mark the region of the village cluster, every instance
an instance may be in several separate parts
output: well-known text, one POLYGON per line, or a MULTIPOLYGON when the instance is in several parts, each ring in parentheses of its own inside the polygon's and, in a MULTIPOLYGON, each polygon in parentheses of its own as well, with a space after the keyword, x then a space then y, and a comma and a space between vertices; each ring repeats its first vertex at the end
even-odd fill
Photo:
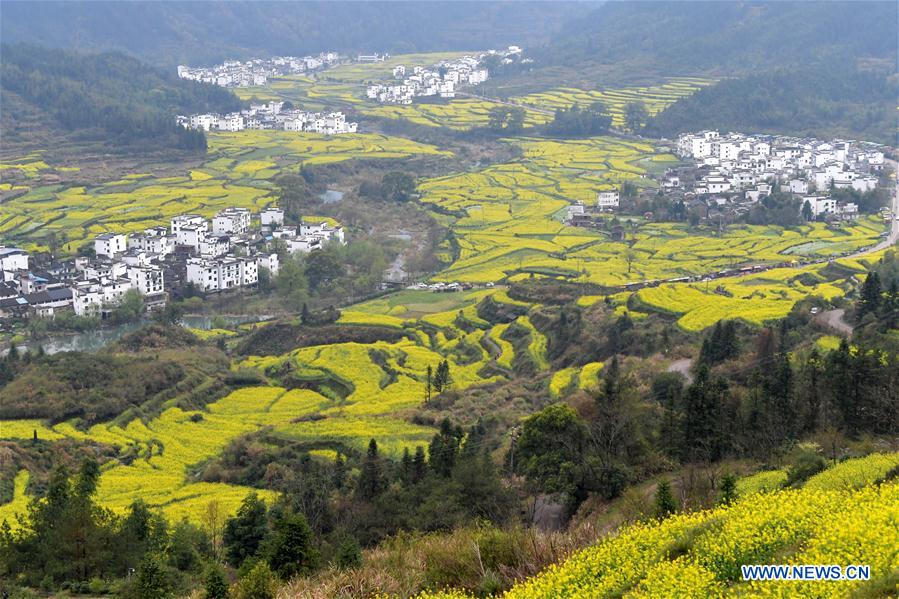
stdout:
POLYGON ((177 123, 186 128, 208 131, 212 130, 233 132, 247 130, 278 130, 300 132, 310 132, 331 135, 357 132, 357 122, 348 122, 343 112, 332 112, 314 113, 291 108, 285 108, 285 102, 276 101, 259 104, 253 102, 248 109, 223 115, 214 113, 207 113, 176 117, 177 123))
POLYGON ((457 86, 464 85, 475 86, 487 80, 489 75, 488 71, 482 64, 485 57, 489 55, 498 55, 504 60, 512 61, 511 57, 521 55, 522 49, 517 46, 510 46, 505 50, 498 51, 494 50, 475 56, 468 55, 452 60, 442 61, 429 67, 416 66, 408 69, 403 65, 396 66, 393 70, 393 77, 401 83, 381 83, 368 86, 366 93, 367 98, 381 103, 402 104, 412 104, 413 99, 417 97, 455 98, 457 86))
POLYGON ((324 52, 315 57, 311 56, 299 57, 289 56, 273 57, 269 59, 255 59, 244 61, 231 60, 212 67, 193 67, 182 65, 177 66, 178 76, 183 79, 209 83, 224 87, 244 87, 265 85, 270 77, 283 76, 306 73, 322 69, 337 62, 339 58, 338 54, 333 52, 324 52))
MULTIPOLYGON (((683 134, 676 140, 676 150, 680 158, 691 159, 692 165, 668 170, 660 181, 663 193, 672 201, 683 200, 688 208, 700 205, 739 215, 750 210, 752 206, 775 191, 791 194, 800 200, 800 208, 807 203, 814 219, 829 221, 850 220, 858 217, 859 206, 852 202, 842 202, 831 196, 831 190, 849 188, 861 192, 871 191, 878 186, 878 172, 884 168, 884 153, 880 146, 866 142, 836 140, 832 141, 765 135, 754 136, 737 133, 721 135, 716 131, 683 134)), ((605 191, 598 194, 595 208, 577 204, 569 206, 568 219, 571 224, 589 226, 595 223, 597 213, 619 208, 619 195, 618 191, 605 191)))
POLYGON ((257 285, 260 269, 265 269, 273 276, 279 272, 278 254, 272 251, 271 242, 279 239, 289 253, 307 253, 321 248, 328 242, 346 243, 343 228, 322 222, 285 225, 283 210, 268 207, 260 212, 256 224, 249 209, 231 207, 221 211, 210 220, 195 214, 178 215, 171 219, 169 227, 153 227, 136 234, 104 233, 95 237, 92 256, 80 256, 70 260, 53 262, 42 268, 32 267, 28 252, 19 248, 0 246, 0 318, 53 317, 57 312, 70 310, 79 316, 98 316, 105 318, 115 311, 129 290, 140 292, 147 310, 164 307, 171 288, 192 284, 198 292, 209 293, 257 285))

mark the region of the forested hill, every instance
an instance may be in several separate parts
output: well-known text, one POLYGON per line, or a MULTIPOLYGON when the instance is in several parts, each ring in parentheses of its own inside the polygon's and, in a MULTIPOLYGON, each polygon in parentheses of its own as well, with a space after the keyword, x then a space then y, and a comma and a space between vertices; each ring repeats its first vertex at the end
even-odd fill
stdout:
POLYGON ((49 46, 127 52, 153 64, 172 66, 176 64, 209 64, 231 58, 315 54, 326 50, 344 52, 411 52, 480 49, 512 44, 530 47, 546 43, 568 20, 589 11, 593 3, 564 1, 552 2, 403 1, 343 2, 320 1, 302 2, 246 1, 221 2, 79 1, 4 1, 0 34, 6 42, 25 41, 49 46))
POLYGON ((634 69, 666 75, 713 74, 728 76, 772 68, 815 63, 848 64, 875 59, 895 70, 897 43, 896 35, 897 3, 891 1, 827 2, 686 2, 608 2, 568 24, 563 35, 558 37, 539 54, 544 63, 570 66, 604 64, 621 69, 634 69))
POLYGON ((895 145, 897 136, 895 109, 899 88, 895 79, 873 72, 862 72, 844 68, 823 67, 815 69, 784 69, 723 81, 677 101, 647 124, 645 135, 671 138, 683 132, 714 128, 724 131, 766 132, 825 138, 848 136, 895 145))
POLYGON ((0 95, 3 107, 3 133, 7 140, 13 141, 28 128, 46 126, 84 137, 114 142, 114 147, 127 150, 174 148, 205 151, 205 139, 201 133, 183 129, 174 123, 174 114, 209 110, 224 111, 239 108, 240 102, 230 91, 211 85, 185 81, 119 53, 86 54, 21 45, 2 45, 2 51, 0 95))

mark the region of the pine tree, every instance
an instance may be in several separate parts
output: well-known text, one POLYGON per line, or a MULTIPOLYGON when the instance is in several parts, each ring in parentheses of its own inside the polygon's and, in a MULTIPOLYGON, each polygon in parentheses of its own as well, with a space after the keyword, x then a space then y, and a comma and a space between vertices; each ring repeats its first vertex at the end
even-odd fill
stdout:
MULTIPOLYGON (((425 399, 426 403, 430 402, 433 383, 433 371, 432 366, 428 363, 426 374, 426 390, 425 399)), ((0 382, 2 382, 1 378, 0 382)))
POLYGON ((449 388, 452 384, 452 380, 448 360, 443 360, 438 365, 434 379, 433 387, 438 394, 449 388))
POLYGON ((411 484, 413 475, 413 467, 412 458, 407 447, 405 447, 403 453, 400 466, 400 480, 405 485, 411 484))
POLYGON ((858 312, 860 317, 870 313, 876 314, 881 304, 881 298, 882 288, 879 275, 876 271, 872 271, 867 276, 861 290, 858 312))
POLYGON ((385 484, 382 465, 378 452, 377 442, 371 438, 366 457, 362 466, 356 490, 357 497, 363 501, 371 501, 381 494, 385 488, 385 484))
POLYGON ((308 306, 306 302, 302 303, 301 316, 301 324, 306 325, 311 324, 311 317, 310 312, 308 306))
POLYGON ((429 462, 433 470, 437 475, 445 478, 450 476, 454 467, 458 453, 462 435, 461 430, 454 427, 448 419, 444 419, 441 423, 439 432, 433 437, 429 447, 429 462))
POLYGON ((607 402, 613 402, 618 398, 620 389, 620 367, 617 355, 615 355, 610 362, 608 367, 605 371, 604 376, 603 392, 602 399, 607 402))
POLYGON ((346 469, 345 460, 342 454, 338 452, 335 459, 334 470, 334 487, 339 490, 342 490, 346 482, 346 469))
POLYGON ((721 404, 727 392, 727 384, 721 379, 711 380, 708 366, 701 365, 694 382, 686 391, 683 398, 684 410, 682 442, 682 458, 691 461, 699 461, 716 460, 721 456, 723 447, 723 435, 721 418, 722 408, 721 404))
POLYGON ((666 518, 677 511, 677 505, 671 491, 669 480, 663 480, 658 484, 655 496, 655 516, 661 519, 666 518))
POLYGON ((416 451, 413 459, 412 476, 413 482, 417 483, 423 480, 426 474, 427 469, 427 465, 424 448, 420 445, 416 447, 416 451))
POLYGON ((722 479, 719 488, 719 494, 718 505, 731 505, 737 500, 737 492, 736 487, 737 477, 732 474, 726 474, 722 479))

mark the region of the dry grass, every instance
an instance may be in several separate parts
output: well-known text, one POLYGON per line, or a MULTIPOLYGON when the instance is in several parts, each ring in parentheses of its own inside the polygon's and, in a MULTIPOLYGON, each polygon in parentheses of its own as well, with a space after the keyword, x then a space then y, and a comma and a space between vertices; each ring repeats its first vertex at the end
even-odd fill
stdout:
POLYGON ((341 599, 388 596, 395 597, 413 597, 422 591, 448 588, 461 589, 474 593, 487 593, 505 590, 517 582, 537 574, 551 564, 560 562, 576 551, 593 543, 603 533, 592 523, 584 523, 563 532, 543 532, 518 528, 502 530, 487 526, 459 529, 451 533, 401 534, 363 553, 363 564, 360 568, 345 570, 332 567, 308 578, 298 578, 283 586, 278 593, 278 599, 341 599))

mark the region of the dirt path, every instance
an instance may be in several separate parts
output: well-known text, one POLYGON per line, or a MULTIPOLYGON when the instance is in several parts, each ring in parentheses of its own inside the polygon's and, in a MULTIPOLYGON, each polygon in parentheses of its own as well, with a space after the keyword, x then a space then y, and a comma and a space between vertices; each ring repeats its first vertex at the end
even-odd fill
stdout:
POLYGON ((821 312, 815 319, 815 321, 825 325, 845 336, 851 336, 853 332, 853 326, 846 322, 844 318, 845 314, 845 309, 835 309, 821 312))
POLYGON ((690 358, 682 358, 671 363, 666 370, 666 372, 675 372, 679 373, 685 377, 688 384, 693 382, 693 377, 691 371, 693 360, 690 358))

